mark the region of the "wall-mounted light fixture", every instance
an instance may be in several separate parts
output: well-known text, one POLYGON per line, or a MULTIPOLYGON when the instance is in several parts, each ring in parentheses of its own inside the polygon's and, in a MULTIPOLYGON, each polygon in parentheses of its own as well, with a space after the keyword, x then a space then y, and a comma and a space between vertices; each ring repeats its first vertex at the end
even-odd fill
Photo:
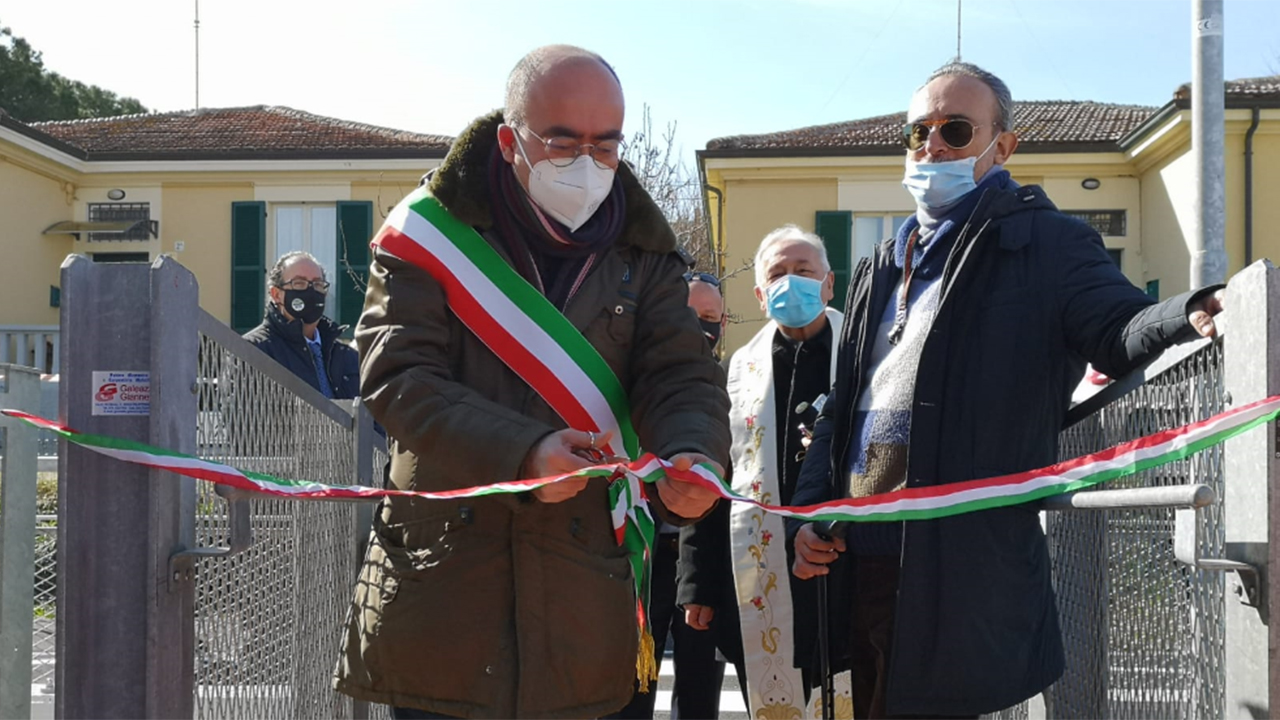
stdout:
POLYGON ((118 201, 123 199, 126 197, 126 193, 123 189, 116 188, 108 190, 107 198, 113 201, 118 201))
POLYGON ((1097 178, 1087 178, 1081 181, 1082 188, 1089 190, 1094 190, 1100 187, 1101 183, 1097 178))

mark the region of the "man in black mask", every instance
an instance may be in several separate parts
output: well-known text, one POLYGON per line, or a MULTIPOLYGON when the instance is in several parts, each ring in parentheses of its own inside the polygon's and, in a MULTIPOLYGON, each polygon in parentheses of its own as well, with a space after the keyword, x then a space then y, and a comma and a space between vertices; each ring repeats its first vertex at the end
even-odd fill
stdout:
POLYGON ((263 322, 243 337, 327 397, 337 399, 355 398, 359 392, 359 365, 357 351, 338 340, 345 329, 323 315, 329 286, 324 270, 314 256, 306 252, 296 251, 282 255, 268 273, 269 300, 263 322))
POLYGON ((689 287, 688 305, 697 314, 704 333, 714 352, 722 334, 726 316, 723 296, 721 292, 719 279, 711 274, 703 272, 687 272, 684 277, 689 287))
MULTIPOLYGON (((650 591, 650 616, 654 641, 655 666, 662 669, 668 632, 673 640, 674 677, 669 714, 673 720, 718 717, 725 662, 716 659, 715 638, 707 633, 694 632, 685 622, 684 612, 676 603, 680 529, 668 523, 661 523, 655 540, 650 591)), ((684 278, 688 285, 688 306, 697 315, 705 337, 714 351, 718 343, 725 318, 725 307, 718 277, 704 272, 686 272, 684 278)), ((614 717, 624 720, 653 719, 657 697, 656 686, 645 692, 637 690, 629 704, 614 717)))

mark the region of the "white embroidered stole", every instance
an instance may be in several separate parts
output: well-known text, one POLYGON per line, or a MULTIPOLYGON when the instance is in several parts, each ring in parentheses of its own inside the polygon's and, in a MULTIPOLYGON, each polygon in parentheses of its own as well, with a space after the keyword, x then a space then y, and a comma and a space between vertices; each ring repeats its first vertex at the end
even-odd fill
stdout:
MULTIPOLYGON (((785 526, 781 517, 735 503, 730 518, 731 551, 743 642, 750 716, 758 720, 788 720, 822 716, 817 690, 806 708, 801 673, 794 666, 793 612, 790 585, 792 580, 785 549, 785 526)), ((745 347, 733 355, 728 376, 728 391, 732 402, 730 417, 733 440, 731 452, 734 490, 765 503, 780 503, 772 348, 777 325, 770 321, 745 347)), ((836 717, 853 717, 848 672, 837 677, 836 717)), ((826 310, 833 327, 831 372, 833 377, 842 317, 838 311, 826 310)))

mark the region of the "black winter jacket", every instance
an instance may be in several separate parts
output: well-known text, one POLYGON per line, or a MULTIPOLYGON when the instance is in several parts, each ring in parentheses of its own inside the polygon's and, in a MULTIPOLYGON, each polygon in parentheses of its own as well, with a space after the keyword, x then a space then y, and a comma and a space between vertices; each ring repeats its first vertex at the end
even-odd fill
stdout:
MULTIPOLYGON (((274 303, 268 303, 266 315, 261 324, 242 336, 318 391, 320 387, 312 355, 307 346, 300 319, 287 320, 274 303)), ((334 323, 326 317, 322 317, 317 327, 321 340, 321 349, 335 399, 350 399, 359 396, 359 363, 357 350, 339 340, 345 328, 334 323)))
MULTIPOLYGON (((1178 341, 1195 336, 1186 319, 1187 305, 1203 293, 1183 294, 1158 304, 1131 284, 1110 259, 1098 234, 1081 222, 1061 214, 1038 185, 1005 190, 988 189, 954 242, 943 274, 941 303, 920 357, 912 407, 907 476, 907 487, 939 485, 1018 472, 1050 465, 1058 460, 1058 437, 1072 393, 1089 362, 1106 375, 1119 377, 1178 341)), ((1064 660, 1045 539, 1035 509, 1017 505, 936 520, 905 522, 893 646, 887 691, 887 712, 925 716, 983 714, 1009 707, 1043 690, 1062 673, 1064 660)), ((819 421, 792 501, 797 506, 847 496, 853 417, 879 321, 900 279, 891 238, 857 268, 848 293, 835 389, 819 421)), ((843 553, 830 573, 832 668, 848 667, 847 642, 851 586, 853 553, 843 553)), ((797 663, 816 656, 816 629, 797 635, 797 663)), ((801 523, 788 522, 788 539, 792 543, 801 523)))

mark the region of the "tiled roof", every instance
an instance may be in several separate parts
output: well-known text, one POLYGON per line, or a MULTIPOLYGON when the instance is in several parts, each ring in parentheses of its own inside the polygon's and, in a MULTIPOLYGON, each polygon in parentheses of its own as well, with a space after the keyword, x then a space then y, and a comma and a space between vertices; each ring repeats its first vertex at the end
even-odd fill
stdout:
POLYGON ((30 123, 29 127, 83 152, 88 159, 329 159, 360 158, 439 158, 445 155, 453 139, 445 136, 421 134, 335 119, 277 106, 255 106, 235 108, 213 108, 158 114, 137 114, 109 118, 30 123))
MULTIPOLYGON (((1024 146, 1077 145, 1115 142, 1140 125, 1156 111, 1155 107, 1107 104, 1081 101, 1032 101, 1014 103, 1014 114, 1017 131, 1024 146)), ((708 143, 707 150, 827 149, 865 149, 869 151, 897 151, 901 149, 901 130, 906 121, 906 112, 900 112, 871 118, 758 135, 743 135, 714 139, 708 143)))
MULTIPOLYGON (((1228 101, 1232 99, 1257 98, 1280 99, 1280 75, 1232 80, 1225 83, 1225 94, 1228 101)), ((1190 89, 1190 83, 1184 83, 1175 93, 1175 100, 1189 100, 1191 96, 1190 89)))
MULTIPOLYGON (((1015 102, 1015 123, 1024 151, 1116 150, 1120 141, 1159 113, 1187 105, 1191 90, 1188 83, 1177 90, 1171 102, 1162 108, 1077 101, 1037 101, 1015 102)), ((717 138, 708 142, 706 152, 713 154, 809 154, 879 155, 901 151, 901 129, 906 120, 906 112, 772 133, 717 138)), ((1269 106, 1280 106, 1280 75, 1234 80, 1224 83, 1228 107, 1261 102, 1269 106)))

